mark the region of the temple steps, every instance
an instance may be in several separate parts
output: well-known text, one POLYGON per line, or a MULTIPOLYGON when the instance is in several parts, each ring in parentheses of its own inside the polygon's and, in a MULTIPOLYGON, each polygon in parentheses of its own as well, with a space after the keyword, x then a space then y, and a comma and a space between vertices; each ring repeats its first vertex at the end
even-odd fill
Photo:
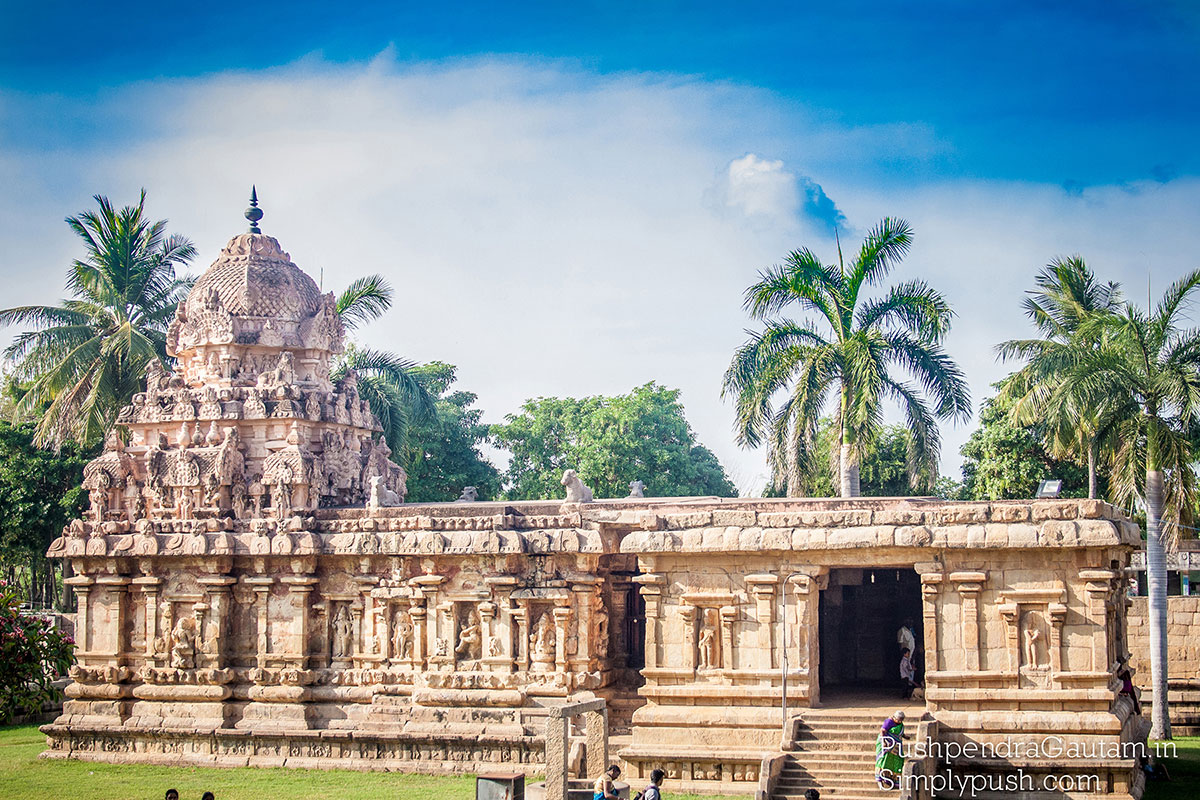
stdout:
POLYGON ((879 727, 878 714, 858 714, 809 712, 803 716, 772 794, 773 800, 802 800, 807 789, 819 789, 822 798, 835 798, 839 800, 873 800, 896 797, 897 791, 880 789, 874 779, 875 743, 879 727))

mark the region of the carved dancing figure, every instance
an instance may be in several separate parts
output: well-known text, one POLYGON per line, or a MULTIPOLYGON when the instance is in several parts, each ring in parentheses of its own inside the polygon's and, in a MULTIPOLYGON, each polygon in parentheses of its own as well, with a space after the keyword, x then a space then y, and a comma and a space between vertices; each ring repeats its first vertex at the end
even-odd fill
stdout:
POLYGON ((466 624, 460 632, 458 643, 455 649, 455 655, 464 655, 468 658, 477 657, 477 651, 481 640, 479 620, 476 612, 472 611, 466 624))
POLYGON ((189 616, 183 616, 177 623, 171 635, 172 644, 170 659, 170 666, 179 669, 195 669, 195 658, 197 635, 196 620, 189 616))

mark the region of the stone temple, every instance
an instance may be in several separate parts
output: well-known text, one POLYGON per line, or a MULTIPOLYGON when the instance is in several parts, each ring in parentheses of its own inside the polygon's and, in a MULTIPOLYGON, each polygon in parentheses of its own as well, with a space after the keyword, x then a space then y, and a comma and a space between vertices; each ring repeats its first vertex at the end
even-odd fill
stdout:
POLYGON ((614 755, 637 783, 658 765, 669 771, 669 789, 791 796, 810 784, 872 795, 871 762, 838 749, 839 736, 869 734, 898 698, 896 631, 907 618, 914 620, 926 691, 909 720, 912 734, 939 744, 1008 745, 1001 755, 963 748, 909 761, 911 771, 1004 777, 1022 773, 1095 779, 1089 796, 1140 797, 1143 784, 1132 744, 1144 728, 1114 676, 1127 660, 1125 570, 1141 536, 1118 511, 1098 500, 950 503, 925 499, 783 500, 694 498, 497 502, 404 505, 405 472, 393 462, 352 372, 334 383, 329 370, 345 339, 335 305, 269 236, 254 232, 233 237, 181 305, 168 333, 174 373, 153 366, 101 455, 84 472, 92 508, 53 543, 48 555, 69 561, 77 603, 77 659, 62 716, 47 726, 48 757, 161 764, 330 766, 419 771, 543 770, 547 754, 546 723, 556 707, 578 700, 606 699, 614 755), (863 716, 822 716, 866 698, 863 716), (785 658, 789 717, 781 712, 785 658), (1047 742, 1078 746, 1056 755, 1047 742))

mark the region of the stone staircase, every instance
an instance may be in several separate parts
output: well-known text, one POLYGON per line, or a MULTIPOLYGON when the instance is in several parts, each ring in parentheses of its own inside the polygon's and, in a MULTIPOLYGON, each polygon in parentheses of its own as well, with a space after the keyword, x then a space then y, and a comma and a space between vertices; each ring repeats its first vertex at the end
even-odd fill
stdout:
POLYGON ((803 797, 806 789, 817 788, 823 800, 874 800, 878 798, 894 799, 898 793, 879 789, 874 779, 874 748, 880 722, 876 714, 827 714, 812 712, 803 715, 793 742, 793 748, 788 754, 772 795, 775 800, 795 800, 803 797))

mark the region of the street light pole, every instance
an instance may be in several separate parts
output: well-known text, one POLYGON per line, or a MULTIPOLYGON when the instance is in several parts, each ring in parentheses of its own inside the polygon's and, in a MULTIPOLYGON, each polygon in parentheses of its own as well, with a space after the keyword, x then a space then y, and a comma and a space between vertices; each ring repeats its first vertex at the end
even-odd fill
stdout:
POLYGON ((782 741, 786 742, 789 736, 788 723, 788 697, 787 693, 788 675, 788 647, 789 643, 788 630, 787 599, 787 586, 794 578, 804 576, 805 572, 791 572, 783 579, 781 588, 782 596, 781 600, 782 606, 782 640, 781 644, 782 654, 781 660, 782 670, 782 741))

